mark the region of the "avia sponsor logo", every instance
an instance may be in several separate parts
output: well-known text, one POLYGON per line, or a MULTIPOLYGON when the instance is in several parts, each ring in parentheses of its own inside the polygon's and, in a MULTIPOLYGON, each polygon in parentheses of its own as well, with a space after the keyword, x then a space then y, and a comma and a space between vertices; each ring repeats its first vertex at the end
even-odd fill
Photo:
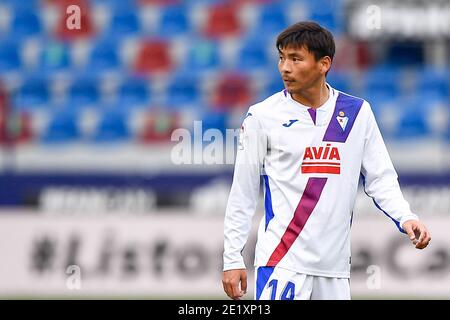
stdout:
POLYGON ((340 174, 340 158, 339 151, 337 147, 331 147, 331 144, 326 144, 326 146, 316 147, 307 147, 304 154, 303 161, 301 165, 301 173, 319 173, 340 174))

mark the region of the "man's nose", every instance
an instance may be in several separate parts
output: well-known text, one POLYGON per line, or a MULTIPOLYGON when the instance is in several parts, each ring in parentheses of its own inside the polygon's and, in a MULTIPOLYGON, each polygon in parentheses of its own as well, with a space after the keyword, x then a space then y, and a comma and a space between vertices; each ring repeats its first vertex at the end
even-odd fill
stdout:
POLYGON ((279 63, 279 69, 281 74, 288 73, 292 72, 291 71, 291 67, 290 63, 286 60, 279 63))

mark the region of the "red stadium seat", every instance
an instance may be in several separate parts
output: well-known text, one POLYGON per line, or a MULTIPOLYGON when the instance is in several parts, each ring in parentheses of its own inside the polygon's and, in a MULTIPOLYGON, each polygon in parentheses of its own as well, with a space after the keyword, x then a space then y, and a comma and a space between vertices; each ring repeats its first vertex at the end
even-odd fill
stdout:
POLYGON ((0 88, 0 144, 2 144, 6 141, 7 137, 7 132, 6 134, 7 127, 7 123, 6 119, 9 107, 6 93, 3 91, 1 87, 0 88))
POLYGON ((139 137, 139 141, 143 143, 166 143, 170 142, 171 135, 174 130, 179 127, 179 117, 176 113, 172 113, 161 111, 154 111, 156 112, 147 113, 145 117, 143 129, 139 137))
POLYGON ((207 20, 204 28, 204 32, 205 36, 212 38, 221 38, 225 37, 238 35, 241 31, 241 27, 240 22, 238 16, 238 8, 240 7, 234 5, 225 3, 220 3, 222 4, 217 4, 210 7, 207 14, 207 20))
POLYGON ((134 66, 134 69, 137 73, 142 74, 166 72, 171 69, 173 63, 170 54, 168 45, 165 41, 161 40, 147 40, 142 43, 138 51, 134 66))
POLYGON ((141 5, 146 5, 150 4, 153 5, 169 5, 178 4, 182 1, 180 0, 138 0, 138 3, 141 5))
POLYGON ((30 141, 32 137, 32 133, 30 120, 30 115, 26 113, 20 112, 12 112, 10 107, 7 93, 0 88, 0 145, 9 145, 19 143, 24 143, 30 141))
POLYGON ((60 1, 53 1, 50 3, 56 5, 59 11, 59 20, 54 31, 55 35, 58 39, 65 40, 69 41, 82 38, 88 38, 92 36, 95 32, 92 19, 91 12, 88 1, 84 0, 62 0, 60 1), (71 16, 66 11, 69 6, 76 5, 80 7, 81 14, 80 21, 80 29, 69 29, 67 26, 67 19, 71 16))
POLYGON ((232 73, 228 74, 224 74, 219 80, 214 90, 212 104, 216 110, 222 110, 230 108, 235 108, 248 107, 248 105, 252 99, 252 94, 250 86, 250 82, 248 78, 244 75, 239 73, 232 73))

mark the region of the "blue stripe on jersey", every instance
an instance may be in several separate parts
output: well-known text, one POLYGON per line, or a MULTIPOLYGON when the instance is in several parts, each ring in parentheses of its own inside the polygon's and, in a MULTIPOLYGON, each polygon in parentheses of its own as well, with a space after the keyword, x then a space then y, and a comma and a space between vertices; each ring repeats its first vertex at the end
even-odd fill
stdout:
POLYGON ((261 295, 268 281, 274 270, 274 267, 269 267, 265 266, 263 267, 259 267, 257 268, 256 289, 256 300, 260 300, 261 295))
POLYGON ((265 186, 265 230, 266 232, 269 223, 274 216, 272 204, 271 193, 269 184, 268 177, 267 175, 263 175, 265 186))
POLYGON ((362 180, 363 184, 363 189, 367 196, 368 196, 372 199, 376 207, 380 210, 394 222, 399 230, 401 232, 406 234, 405 230, 400 226, 400 222, 396 220, 380 207, 373 197, 369 196, 366 191, 365 190, 365 176, 361 173, 362 180))

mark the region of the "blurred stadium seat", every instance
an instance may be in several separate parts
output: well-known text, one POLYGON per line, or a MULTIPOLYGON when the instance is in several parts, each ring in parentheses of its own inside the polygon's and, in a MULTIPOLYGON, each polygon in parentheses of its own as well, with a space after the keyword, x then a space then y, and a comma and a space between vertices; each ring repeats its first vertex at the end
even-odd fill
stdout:
POLYGON ((101 73, 107 71, 111 71, 118 70, 121 66, 121 62, 119 49, 119 45, 112 39, 111 38, 96 42, 90 54, 88 65, 88 71, 94 73, 101 73))
POLYGON ((161 73, 168 72, 172 68, 173 64, 172 58, 170 54, 170 44, 163 40, 153 40, 146 40, 141 43, 135 62, 134 67, 135 72, 142 74, 146 74, 161 73))
POLYGON ((421 71, 417 78, 418 78, 416 88, 417 92, 421 92, 429 96, 429 98, 437 98, 444 99, 449 96, 450 89, 450 73, 446 70, 439 70, 427 68, 421 71))
POLYGON ((38 78, 30 78, 25 80, 25 81, 20 87, 15 98, 14 105, 16 110, 27 110, 31 108, 39 107, 46 107, 51 101, 51 95, 49 87, 50 85, 46 79, 38 78))
POLYGON ((159 25, 157 29, 157 34, 162 35, 169 38, 175 36, 183 36, 191 31, 191 27, 188 15, 188 7, 184 6, 178 6, 174 5, 172 6, 167 6, 161 9, 159 25))
POLYGON ((423 107, 427 105, 422 103, 416 99, 407 98, 399 101, 399 106, 401 113, 399 122, 393 137, 397 139, 412 139, 423 138, 427 136, 430 132, 430 128, 428 127, 427 118, 428 116, 427 109, 423 107))
POLYGON ((80 131, 78 125, 78 115, 75 111, 71 110, 55 110, 51 115, 49 123, 42 136, 41 141, 46 144, 61 144, 72 143, 79 140, 81 137, 80 131))
POLYGON ((179 128, 179 116, 176 112, 167 110, 163 110, 160 108, 154 108, 158 110, 148 112, 143 115, 144 121, 142 131, 138 135, 138 140, 145 144, 166 143, 170 138, 172 133, 175 129, 179 128))
POLYGON ((69 102, 76 106, 80 108, 84 106, 91 105, 98 103, 100 99, 100 92, 99 85, 98 81, 92 78, 79 77, 73 80, 69 89, 68 96, 69 102))
POLYGON ((260 34, 269 36, 271 35, 275 35, 282 31, 288 24, 288 19, 286 13, 285 8, 282 4, 276 3, 271 3, 265 4, 260 8, 258 20, 253 31, 254 34, 260 34))
POLYGON ((248 107, 248 105, 252 99, 252 93, 248 79, 247 75, 243 73, 225 73, 219 77, 218 81, 215 88, 214 88, 212 105, 218 110, 230 109, 236 107, 243 108, 248 107))
POLYGON ((26 9, 18 9, 13 13, 14 17, 12 21, 10 31, 10 35, 16 39, 23 39, 28 37, 35 36, 40 34, 42 30, 42 25, 39 17, 36 13, 36 8, 28 8, 26 9))
POLYGON ((131 35, 135 34, 141 31, 141 26, 137 11, 135 7, 131 6, 123 6, 127 3, 126 1, 122 4, 113 6, 112 18, 110 24, 107 34, 112 35, 115 37, 120 38, 124 36, 131 35))
MULTIPOLYGON (((93 36, 96 32, 95 28, 95 24, 93 20, 91 8, 92 3, 88 1, 82 0, 63 0, 59 1, 53 1, 51 2, 58 11, 59 19, 55 25, 52 31, 54 35, 57 39, 68 41, 72 41, 80 39, 87 39, 93 36), (80 7, 80 23, 79 28, 73 27, 68 28, 68 23, 66 10, 73 5, 80 7)), ((72 23, 74 21, 69 21, 72 23)))
POLYGON ((217 39, 233 36, 238 36, 242 29, 240 21, 238 15, 238 7, 235 5, 227 3, 219 3, 211 5, 208 9, 206 24, 204 28, 204 33, 206 37, 217 39))
POLYGON ((328 83, 334 88, 340 91, 342 91, 346 93, 353 94, 355 90, 352 87, 352 80, 350 75, 344 72, 332 71, 332 73, 331 71, 327 77, 327 79, 328 83))
POLYGON ((219 48, 220 43, 214 41, 210 41, 205 39, 196 39, 189 44, 188 53, 186 61, 182 67, 183 71, 190 72, 200 72, 210 70, 216 70, 220 68, 220 56, 218 46, 219 48))
POLYGON ((39 72, 51 74, 57 72, 61 72, 68 71, 71 67, 71 61, 69 45, 65 43, 57 41, 48 41, 43 43, 42 51, 40 53, 39 64, 38 68, 39 72))
POLYGON ((19 44, 12 40, 7 40, 0 43, 0 72, 6 72, 16 70, 22 66, 22 60, 20 56, 19 49, 19 44))
POLYGON ((127 122, 126 113, 121 110, 117 109, 107 109, 103 111, 99 123, 92 138, 94 142, 103 143, 112 143, 121 142, 125 141, 131 137, 127 122))
POLYGON ((261 39, 252 39, 245 41, 243 41, 239 52, 236 65, 238 70, 243 71, 248 71, 265 69, 267 67, 269 60, 267 52, 267 46, 261 39))
POLYGON ((400 96, 401 92, 401 81, 401 70, 392 66, 379 66, 379 67, 371 69, 364 75, 364 88, 363 93, 366 99, 379 102, 380 103, 394 99, 400 96))
POLYGON ((179 106, 177 107, 181 108, 188 105, 197 105, 200 101, 200 96, 199 81, 198 77, 192 74, 183 73, 172 77, 168 85, 166 92, 166 105, 179 106))
POLYGON ((146 106, 150 101, 151 94, 149 88, 149 81, 144 78, 131 78, 131 77, 123 80, 118 90, 118 103, 126 108, 132 108, 136 106, 146 106))

